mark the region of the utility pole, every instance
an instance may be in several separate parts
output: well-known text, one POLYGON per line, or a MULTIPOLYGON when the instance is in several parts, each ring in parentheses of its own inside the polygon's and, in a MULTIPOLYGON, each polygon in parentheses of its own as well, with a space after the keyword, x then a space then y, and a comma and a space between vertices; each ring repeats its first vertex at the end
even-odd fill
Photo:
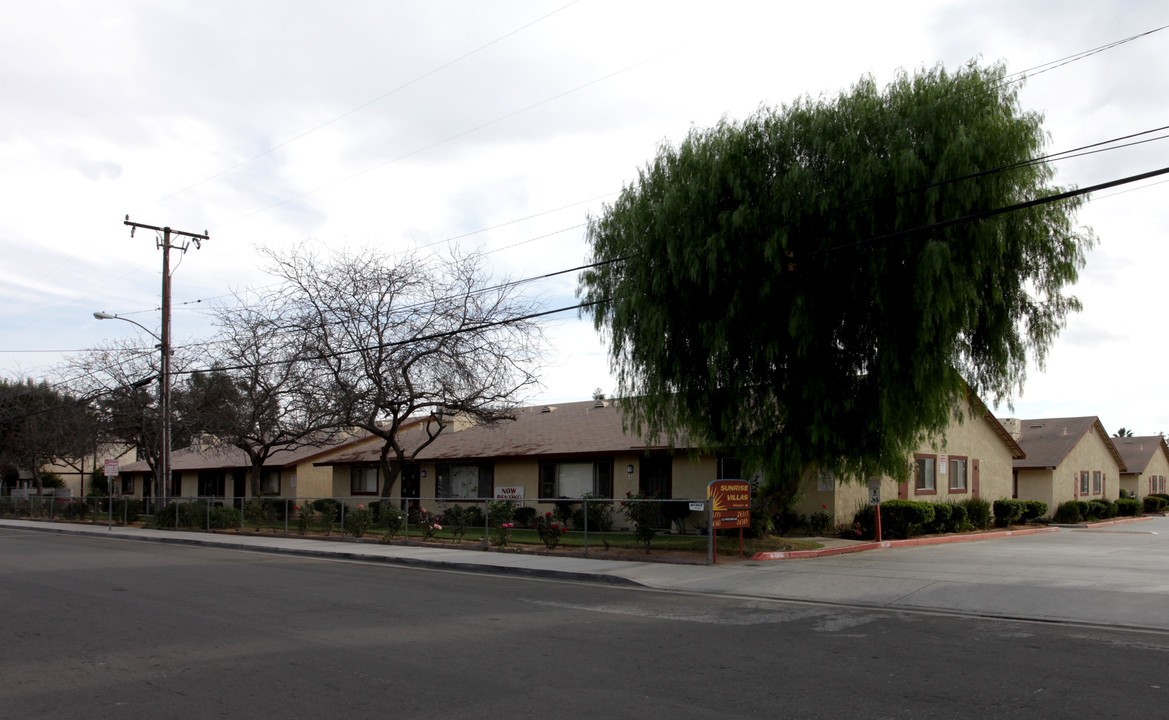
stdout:
POLYGON ((131 227, 131 238, 138 227, 162 233, 156 241, 156 247, 163 251, 162 279, 161 328, 160 339, 161 359, 159 380, 160 385, 161 446, 156 487, 164 499, 171 496, 171 433, 172 417, 171 413, 170 344, 171 294, 169 253, 172 248, 185 253, 193 242, 197 249, 201 247, 201 241, 210 239, 206 229, 203 234, 173 230, 169 227, 159 227, 130 221, 127 213, 124 224, 131 227), (172 238, 178 239, 172 245, 172 238))

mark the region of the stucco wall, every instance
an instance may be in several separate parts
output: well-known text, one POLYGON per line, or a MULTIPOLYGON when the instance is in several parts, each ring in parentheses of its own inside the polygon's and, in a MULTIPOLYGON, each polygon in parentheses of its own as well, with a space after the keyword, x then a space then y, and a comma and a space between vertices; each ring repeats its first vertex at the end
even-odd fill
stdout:
MULTIPOLYGON (((925 439, 907 460, 910 470, 909 481, 901 485, 890 477, 880 477, 880 501, 899 498, 899 488, 907 499, 934 502, 957 502, 976 496, 991 501, 1012 496, 1013 477, 1011 448, 982 414, 967 408, 962 421, 953 420, 943 436, 925 439), (935 478, 936 489, 933 493, 916 491, 912 469, 917 456, 929 456, 939 460, 943 454, 947 459, 962 458, 967 459, 967 475, 966 490, 949 490, 949 468, 944 475, 939 471, 935 478), (978 482, 976 491, 974 472, 975 460, 978 466, 978 482)), ((831 491, 820 491, 816 472, 808 472, 800 483, 806 494, 793 510, 805 515, 824 510, 831 514, 834 524, 850 522, 858 510, 869 504, 869 491, 866 479, 837 479, 831 491)))

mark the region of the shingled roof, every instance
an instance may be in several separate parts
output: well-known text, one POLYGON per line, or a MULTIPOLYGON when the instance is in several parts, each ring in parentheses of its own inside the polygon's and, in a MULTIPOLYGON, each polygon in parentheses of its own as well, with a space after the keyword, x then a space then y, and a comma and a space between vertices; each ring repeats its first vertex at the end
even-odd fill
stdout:
POLYGON ((1081 417, 1025 419, 1020 421, 1021 438, 1018 443, 1026 454, 1026 458, 1013 460, 1014 469, 1037 469, 1057 467, 1087 434, 1094 432, 1101 437, 1123 472, 1126 468, 1126 463, 1096 416, 1081 417))
POLYGON ((1162 449, 1169 458, 1169 448, 1164 437, 1159 435, 1152 436, 1128 437, 1118 437, 1112 438, 1112 442, 1122 457, 1127 468, 1126 474, 1139 474, 1145 471, 1158 449, 1162 449))
MULTIPOLYGON (((646 442, 634 433, 625 433, 622 423, 622 410, 615 402, 588 401, 518 408, 513 412, 515 420, 505 420, 490 426, 473 426, 454 432, 444 432, 417 456, 419 461, 490 460, 521 457, 557 457, 599 455, 666 447, 662 441, 646 442)), ((379 460, 380 442, 366 447, 332 457, 317 464, 324 465, 368 464, 379 460)), ((420 429, 414 429, 405 440, 405 447, 416 446, 422 438, 420 429)))

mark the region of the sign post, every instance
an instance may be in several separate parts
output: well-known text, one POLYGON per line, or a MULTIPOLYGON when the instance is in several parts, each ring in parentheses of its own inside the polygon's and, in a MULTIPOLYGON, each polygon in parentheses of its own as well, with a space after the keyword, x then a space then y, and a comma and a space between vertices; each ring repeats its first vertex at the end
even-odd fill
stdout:
MULTIPOLYGON (((114 494, 114 479, 119 473, 119 461, 116 459, 106 459, 104 462, 104 474, 107 480, 108 516, 108 531, 112 531, 112 521, 113 507, 112 503, 114 494)), ((82 488, 82 500, 84 503, 84 488, 82 488)))
MULTIPOLYGON (((743 555, 743 533, 742 528, 750 526, 751 486, 746 480, 715 480, 708 485, 708 495, 712 509, 712 518, 710 528, 712 535, 719 529, 728 528, 739 528, 740 554, 743 555)), ((717 561, 717 540, 714 540, 713 560, 717 561)))
POLYGON ((875 538, 877 542, 881 542, 882 538, 882 534, 880 510, 880 479, 868 480, 869 498, 869 503, 874 507, 875 529, 875 538))

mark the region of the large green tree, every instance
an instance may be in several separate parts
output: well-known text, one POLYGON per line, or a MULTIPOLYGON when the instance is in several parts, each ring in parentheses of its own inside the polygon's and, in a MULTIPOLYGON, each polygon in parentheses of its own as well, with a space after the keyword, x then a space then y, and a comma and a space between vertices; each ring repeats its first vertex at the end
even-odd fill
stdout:
POLYGON ((1079 196, 996 214, 1005 208, 1054 195, 1051 167, 1038 159, 1046 140, 1038 113, 1023 110, 1002 66, 983 67, 973 62, 951 73, 939 67, 900 75, 883 91, 868 77, 836 98, 803 99, 782 108, 763 108, 746 120, 693 131, 677 146, 666 144, 617 200, 589 222, 593 267, 582 275, 579 290, 598 329, 611 338, 611 359, 634 426, 738 455, 766 471, 770 480, 789 485, 812 465, 857 478, 879 473, 907 476, 907 456, 926 433, 942 432, 969 393, 998 400, 1022 384, 1028 355, 1039 361, 1078 301, 1067 293, 1093 240, 1090 231, 1072 225, 1079 196))

